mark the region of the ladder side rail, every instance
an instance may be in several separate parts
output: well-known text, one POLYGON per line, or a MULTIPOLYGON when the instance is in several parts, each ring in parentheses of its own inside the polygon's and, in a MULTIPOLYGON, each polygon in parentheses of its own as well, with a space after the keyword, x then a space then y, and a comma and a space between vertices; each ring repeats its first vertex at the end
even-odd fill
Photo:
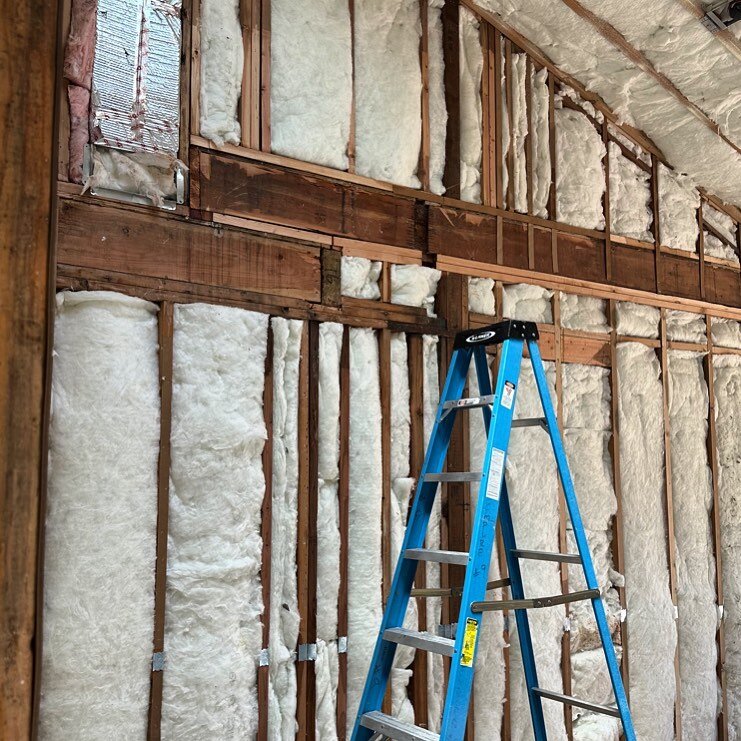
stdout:
MULTIPOLYGON (((473 355, 475 364, 477 379, 479 396, 490 396, 492 393, 491 378, 489 368, 487 361, 485 348, 481 346, 474 347, 473 355)), ((488 437, 489 428, 492 416, 492 407, 482 406, 484 426, 485 431, 488 437)), ((494 404, 498 403, 495 397, 494 404)))
MULTIPOLYGON (((471 607, 473 602, 485 596, 504 475, 504 469, 509 441, 516 389, 522 361, 524 341, 519 338, 504 341, 497 383, 492 421, 488 426, 487 442, 471 539, 469 562, 463 586, 454 653, 451 662, 440 735, 441 741, 461 741, 464 737, 474 674, 474 667, 482 614, 472 612, 471 607), (503 396, 505 383, 510 384, 514 391, 503 396)), ((486 384, 486 378, 480 375, 483 348, 476 348, 477 374, 480 383, 486 384)))
MULTIPOLYGON (((537 342, 528 340, 527 344, 541 403, 548 426, 549 434, 570 518, 588 589, 600 589, 597 579, 577 501, 574 486, 564 448, 560 430, 548 388, 545 372, 537 342)), ((600 596, 591 600, 616 701, 620 714, 626 741, 635 741, 635 734, 627 700, 602 600, 600 596)))
POLYGON ((381 709, 395 654, 396 644, 383 640, 384 631, 389 628, 402 627, 405 616, 418 562, 404 557, 405 550, 423 547, 430 515, 439 483, 424 480, 427 473, 440 473, 444 464, 456 415, 442 415, 444 402, 461 397, 465 384, 472 350, 454 350, 436 415, 419 479, 422 483, 414 498, 377 640, 357 714, 352 735, 352 741, 370 741, 374 731, 360 725, 360 719, 364 714, 381 709))

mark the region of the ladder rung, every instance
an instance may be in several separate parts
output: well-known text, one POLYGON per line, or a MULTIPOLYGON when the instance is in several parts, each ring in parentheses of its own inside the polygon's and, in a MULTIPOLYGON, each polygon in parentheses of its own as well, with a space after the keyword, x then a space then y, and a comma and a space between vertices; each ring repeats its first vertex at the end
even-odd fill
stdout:
POLYGON ((577 554, 567 554, 554 552, 536 551, 516 549, 511 552, 516 556, 522 559, 537 560, 551 561, 576 564, 581 564, 581 557, 577 554))
POLYGON ((599 598, 600 594, 598 589, 581 591, 565 594, 530 599, 487 601, 473 602, 471 606, 472 612, 477 613, 488 611, 525 609, 534 609, 547 607, 579 601, 599 598))
MULTIPOLYGON (((462 595, 462 587, 456 588, 420 588, 411 590, 411 597, 450 597, 462 595)), ((508 587, 512 584, 509 578, 497 580, 488 582, 486 588, 488 590, 508 587)))
POLYGON ((620 713, 618 709, 614 707, 593 703, 559 693, 535 687, 532 692, 543 698, 556 701, 568 705, 583 708, 598 713, 615 717, 620 719, 620 713))
POLYGON ((453 410, 477 408, 486 406, 490 406, 494 403, 495 395, 485 395, 485 396, 465 398, 444 402, 443 409, 448 410, 453 410))
POLYGON ((445 473, 429 473, 425 475, 425 480, 432 482, 477 482, 481 480, 482 474, 481 472, 447 472, 445 473))
POLYGON ((465 566, 468 564, 469 554, 466 552, 462 552, 442 550, 420 549, 407 549, 405 552, 405 558, 415 560, 458 565, 465 566))
POLYGON ((398 741, 439 741, 439 735, 429 730, 412 725, 378 711, 373 711, 363 715, 359 721, 362 726, 391 739, 398 741))
POLYGON ((537 427, 541 427, 547 431, 548 427, 547 422, 545 418, 523 418, 523 419, 512 420, 512 428, 537 427))
POLYGON ((455 641, 424 632, 420 632, 403 628, 390 628, 384 631, 383 638, 387 641, 420 649, 447 656, 452 656, 454 652, 455 641))

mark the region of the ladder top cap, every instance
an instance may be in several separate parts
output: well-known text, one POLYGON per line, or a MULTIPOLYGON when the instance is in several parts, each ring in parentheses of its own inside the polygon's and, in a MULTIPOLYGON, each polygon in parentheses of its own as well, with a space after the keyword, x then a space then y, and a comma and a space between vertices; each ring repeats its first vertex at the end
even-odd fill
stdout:
POLYGON ((516 320, 506 320, 501 322, 473 330, 469 330, 457 333, 455 337, 454 349, 470 348, 474 346, 499 344, 509 339, 537 340, 539 336, 536 323, 532 322, 516 320))

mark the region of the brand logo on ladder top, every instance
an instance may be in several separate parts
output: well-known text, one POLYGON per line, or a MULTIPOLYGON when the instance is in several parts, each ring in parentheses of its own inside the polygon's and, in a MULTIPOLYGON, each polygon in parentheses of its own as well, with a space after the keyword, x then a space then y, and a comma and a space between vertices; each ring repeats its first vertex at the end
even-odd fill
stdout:
POLYGON ((494 337, 497 334, 493 331, 485 331, 471 335, 466 338, 466 343, 473 343, 485 341, 494 337))

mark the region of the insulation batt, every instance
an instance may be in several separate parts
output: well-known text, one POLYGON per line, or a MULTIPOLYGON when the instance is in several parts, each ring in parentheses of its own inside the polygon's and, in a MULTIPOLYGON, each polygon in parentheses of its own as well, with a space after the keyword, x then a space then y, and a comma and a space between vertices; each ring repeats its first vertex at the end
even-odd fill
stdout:
MULTIPOLYGON (((653 139, 676 169, 689 173, 707 189, 729 202, 737 202, 741 191, 741 159, 710 129, 648 74, 627 61, 622 51, 601 35, 589 21, 579 16, 564 3, 549 3, 545 6, 542 0, 478 0, 483 7, 499 14, 501 18, 534 43, 560 68, 582 82, 586 88, 599 94, 623 122, 636 125, 653 139)), ((617 27, 627 22, 649 27, 659 41, 670 39, 685 53, 680 53, 670 46, 661 63, 676 53, 687 74, 673 80, 682 89, 688 76, 694 78, 694 85, 703 87, 694 101, 703 107, 706 91, 717 87, 717 97, 723 101, 724 112, 717 112, 725 120, 732 109, 738 121, 737 63, 720 65, 719 71, 723 78, 722 84, 717 83, 715 65, 719 60, 708 44, 722 48, 695 18, 691 18, 692 27, 704 37, 698 46, 696 33, 688 34, 684 25, 674 29, 675 20, 659 12, 646 19, 644 5, 635 9, 635 1, 607 3, 602 0, 588 0, 587 7, 601 17, 608 13, 617 27), (727 76, 730 72, 733 77, 732 83, 727 76)), ((666 0, 660 6, 672 5, 679 9, 679 4, 666 0)), ((653 38, 645 46, 654 45, 653 38)))
POLYGON ((686 175, 672 171, 660 163, 658 174, 660 234, 662 245, 685 251, 697 252, 697 239, 699 230, 696 211, 700 204, 699 195, 686 175))
POLYGON ((606 152, 603 141, 594 127, 584 114, 566 107, 555 110, 557 163, 556 168, 556 217, 558 221, 576 226, 593 229, 604 229, 605 221, 602 204, 602 199, 605 189, 605 179, 602 161, 606 152))
MULTIPOLYGON (((425 446, 428 444, 434 424, 439 398, 438 336, 423 335, 423 415, 425 446)), ((440 654, 429 653, 428 660, 427 689, 428 693, 428 728, 434 732, 439 732, 443 707, 443 658, 440 654)), ((439 549, 441 544, 441 500, 439 488, 431 511, 426 540, 426 548, 439 549)), ((427 599, 427 626, 421 626, 429 632, 435 633, 441 622, 441 597, 427 599)), ((426 563, 426 585, 430 588, 440 588, 440 565, 432 562, 426 563)))
POLYGON ((741 357, 728 355, 714 357, 714 388, 715 392, 721 556, 723 582, 725 641, 726 654, 724 667, 727 676, 729 740, 738 741, 741 737, 741 583, 738 577, 741 566, 741 531, 739 527, 741 499, 741 437, 738 432, 741 425, 741 357))
POLYGON ((165 641, 167 668, 164 673, 162 737, 196 741, 205 738, 254 739, 258 720, 256 676, 257 659, 262 645, 261 510, 265 489, 262 459, 266 430, 262 412, 268 316, 235 308, 200 304, 176 305, 174 317, 172 432, 165 641))
POLYGON ((477 203, 481 203, 482 155, 482 117, 481 84, 483 65, 483 58, 478 21, 468 8, 462 7, 460 11, 459 33, 460 41, 460 166, 461 173, 460 194, 461 200, 477 203))
MULTIPOLYGON (((559 523, 557 470, 548 434, 540 428, 521 428, 513 430, 506 462, 506 480, 518 548, 534 550, 559 551, 559 523)), ((529 615, 532 638, 540 685, 556 692, 563 692, 561 669, 561 642, 565 612, 562 606, 532 611, 529 615)), ((512 735, 513 741, 532 740, 532 726, 516 627, 510 626, 510 692, 512 735)), ((525 593, 536 597, 560 593, 560 578, 558 563, 545 561, 525 561, 521 565, 525 593)), ((515 419, 542 416, 542 407, 530 364, 526 358, 523 363, 515 406, 515 419)), ((548 739, 567 739, 562 706, 555 703, 543 703, 548 739)), ((553 364, 545 363, 551 399, 555 398, 553 364)))
POLYGON ((43 604, 44 642, 39 734, 41 739, 145 738, 151 667, 159 430, 159 397, 156 306, 142 300, 108 292, 57 293, 52 391, 43 604))
POLYGON ((495 280, 488 278, 482 278, 468 277, 468 305, 469 311, 490 316, 494 316, 496 312, 495 298, 494 294, 495 280))
POLYGON ((534 160, 533 175, 533 215, 547 219, 551 180, 551 161, 549 123, 549 101, 548 72, 545 68, 537 72, 532 69, 532 131, 534 160))
MULTIPOLYGON (((572 684, 572 695, 578 698, 605 705, 614 705, 613 691, 602 647, 571 654, 572 684)), ((619 719, 574 708, 574 727, 573 732, 575 741, 618 741, 622 730, 619 719)), ((619 662, 621 658, 621 647, 616 645, 616 654, 619 662)))
POLYGON ((429 165, 430 191, 439 195, 444 194, 443 178, 445 162, 445 146, 447 122, 448 118, 445 99, 444 76, 443 39, 441 12, 444 0, 428 0, 428 75, 430 144, 429 165))
POLYGON ((713 343, 721 347, 727 347, 741 349, 741 323, 732 319, 712 317, 711 331, 713 343))
POLYGON ((620 128, 610 123, 608 127, 609 134, 621 143, 630 151, 646 164, 651 164, 651 155, 647 152, 638 144, 623 134, 620 128))
POLYGON ((659 338, 660 310, 655 307, 628 302, 616 302, 616 330, 619 335, 649 338, 659 338))
POLYGON ((706 332, 705 318, 703 314, 673 310, 666 310, 666 329, 668 339, 672 341, 679 341, 705 344, 707 339, 706 332))
POLYGON ((664 507, 663 393, 658 359, 653 349, 638 343, 618 343, 617 359, 624 540, 631 545, 625 549, 625 567, 631 708, 637 736, 655 741, 671 741, 674 737, 674 705, 676 688, 674 662, 677 637, 670 591, 664 507))
POLYGON ((588 296, 560 293, 561 326, 565 328, 589 332, 609 333, 610 329, 606 313, 607 304, 605 300, 588 296))
MULTIPOLYGON (((482 625, 475 660, 474 693, 474 729, 477 737, 495 741, 500 738, 505 694, 506 675, 504 661, 504 621, 502 612, 485 612, 482 617, 482 625)), ((482 414, 479 410, 474 410, 466 416, 469 429, 470 451, 470 470, 481 470, 484 459, 487 439, 482 414)), ((495 542, 489 569, 488 581, 501 579, 497 550, 495 542)), ((469 392, 471 396, 480 394, 473 362, 468 373, 469 392)), ((478 503, 478 487, 471 486, 471 507, 474 514, 478 503)), ((487 591, 486 600, 502 600, 502 589, 487 591)), ((487 359, 493 362, 493 355, 487 359)))
MULTIPOLYGON (((391 403, 390 407, 391 483, 392 496, 391 501, 391 566, 393 574, 401 549, 414 479, 410 477, 410 445, 411 423, 409 374, 406 335, 402 333, 392 333, 390 341, 391 375, 390 380, 391 403)), ((398 645, 396 651, 391 676, 392 698, 392 713, 408 723, 414 724, 414 711, 407 695, 407 687, 412 674, 411 666, 415 652, 414 648, 398 645)), ((417 629, 418 619, 415 600, 410 600, 404 625, 411 629, 417 629)))
POLYGON ((372 261, 366 258, 349 256, 342 256, 341 261, 341 292, 343 296, 368 299, 379 299, 381 295, 378 282, 383 264, 379 261, 372 261))
POLYGON ((718 698, 720 689, 716 673, 717 654, 716 641, 717 609, 715 587, 715 565, 711 524, 713 496, 707 449, 708 417, 708 393, 701 354, 670 350, 668 354, 669 403, 674 523, 676 554, 678 616, 679 666, 681 685, 681 715, 682 733, 689 738, 713 740, 717 737, 718 698))
POLYGON ((200 134, 218 145, 240 143, 240 126, 237 115, 237 106, 241 92, 244 56, 241 25, 239 19, 239 0, 203 0, 200 7, 201 20, 200 37, 201 78, 200 95, 200 134))
POLYGON ((370 329, 350 329, 350 394, 349 481, 348 628, 347 686, 347 712, 348 734, 352 730, 382 617, 381 585, 382 581, 381 546, 382 461, 381 442, 381 416, 378 345, 374 331, 370 329))
POLYGON ((612 233, 652 243, 654 239, 651 229, 653 214, 650 204, 650 175, 623 155, 619 146, 613 142, 609 142, 610 216, 612 233))
POLYGON ((318 452, 317 565, 317 624, 318 654, 316 666, 317 708, 316 734, 318 741, 333 741, 337 738, 336 717, 336 704, 338 667, 337 640, 340 558, 339 501, 338 496, 339 474, 340 360, 343 338, 343 326, 335 323, 322 323, 319 328, 318 452))
POLYGON ((421 31, 418 0, 359 0, 355 4, 354 22, 356 146, 356 166, 359 174, 414 188, 421 186, 416 174, 421 142, 421 76, 419 50, 421 31))
POLYGON ((503 316, 507 318, 544 323, 553 323, 551 300, 553 294, 551 290, 534 285, 526 284, 514 284, 503 286, 503 303, 502 308, 503 316))
POLYGON ((514 170, 509 176, 513 178, 515 210, 521 213, 527 213, 528 208, 527 189, 527 174, 525 148, 525 141, 528 134, 528 127, 526 101, 526 87, 525 80, 527 67, 525 54, 513 54, 512 59, 512 76, 510 82, 510 102, 512 109, 512 115, 513 129, 511 133, 513 140, 514 170))
POLYGON ((352 98, 352 47, 349 5, 343 0, 314 0, 297 3, 290 0, 276 0, 270 5, 271 16, 270 123, 272 152, 344 170, 348 167, 347 147, 349 139, 352 98))
POLYGON ((297 682, 293 656, 298 640, 300 618, 298 605, 296 552, 297 546, 298 476, 298 384, 301 341, 303 326, 301 321, 274 317, 271 321, 273 344, 273 397, 272 446, 273 458, 271 528, 271 579, 269 648, 270 652, 269 685, 268 732, 271 738, 289 741, 296 736, 297 682))
POLYGON ((441 274, 439 270, 418 265, 392 265, 390 270, 391 294, 391 303, 409 306, 421 307, 426 309, 428 316, 435 317, 434 306, 436 290, 441 274))
POLYGON ((725 237, 731 244, 727 243, 708 231, 704 230, 704 249, 706 255, 730 260, 737 264, 739 263, 739 257, 735 249, 730 245, 736 245, 736 223, 727 215, 714 208, 709 203, 703 203, 703 221, 713 227, 725 237))

